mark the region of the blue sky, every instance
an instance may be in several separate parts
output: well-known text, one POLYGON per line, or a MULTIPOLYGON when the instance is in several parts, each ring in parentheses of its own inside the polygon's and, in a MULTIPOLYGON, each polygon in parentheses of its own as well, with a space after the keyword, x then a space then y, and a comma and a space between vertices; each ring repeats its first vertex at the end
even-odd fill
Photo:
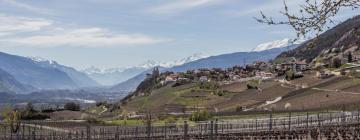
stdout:
MULTIPOLYGON (((282 7, 282 0, 150 0, 48 0, 44 1, 34 0, 0 0, 0 51, 25 56, 37 56, 57 61, 62 64, 82 69, 92 66, 103 68, 122 67, 137 65, 148 60, 155 60, 164 62, 171 61, 186 57, 196 53, 201 53, 208 56, 241 51, 248 51, 262 43, 281 39, 294 37, 293 30, 286 26, 269 26, 257 23, 252 17, 258 16, 260 10, 281 20, 278 13, 282 7)), ((360 11, 343 10, 337 18, 341 21, 353 16, 360 11)), ((290 6, 295 8, 303 0, 287 0, 290 6)))

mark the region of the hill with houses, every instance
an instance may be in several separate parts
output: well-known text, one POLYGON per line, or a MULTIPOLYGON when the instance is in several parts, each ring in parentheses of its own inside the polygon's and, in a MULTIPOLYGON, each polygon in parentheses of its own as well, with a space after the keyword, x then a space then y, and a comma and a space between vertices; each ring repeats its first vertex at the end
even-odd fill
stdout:
POLYGON ((140 114, 150 110, 153 113, 183 114, 190 113, 196 110, 205 109, 214 113, 221 112, 238 112, 276 110, 301 110, 328 109, 353 106, 358 104, 360 100, 360 78, 359 39, 358 17, 355 17, 320 35, 320 39, 315 39, 305 42, 297 48, 281 54, 273 61, 257 61, 253 63, 242 66, 233 66, 225 68, 203 68, 188 70, 184 72, 170 71, 161 72, 155 68, 137 88, 136 91, 130 94, 116 105, 116 108, 130 112, 134 114, 140 114), (325 45, 331 37, 332 44, 325 45), (346 31, 336 32, 341 29, 347 29, 346 31))

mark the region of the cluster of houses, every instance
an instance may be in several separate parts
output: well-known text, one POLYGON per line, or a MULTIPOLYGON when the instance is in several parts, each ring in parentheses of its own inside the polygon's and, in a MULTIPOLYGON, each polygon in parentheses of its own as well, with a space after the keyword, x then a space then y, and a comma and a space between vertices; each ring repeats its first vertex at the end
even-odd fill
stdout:
POLYGON ((252 78, 260 79, 264 80, 274 78, 275 76, 280 75, 289 70, 293 70, 298 74, 302 74, 302 72, 310 69, 310 66, 306 63, 302 61, 298 61, 294 60, 289 61, 279 64, 273 64, 268 62, 258 61, 250 65, 246 65, 245 67, 239 66, 235 66, 230 68, 224 69, 218 68, 206 69, 206 68, 194 70, 189 70, 186 72, 173 73, 169 72, 164 76, 162 83, 165 84, 170 82, 185 81, 192 81, 207 82, 214 81, 219 82, 240 81, 244 81, 248 80, 252 78))

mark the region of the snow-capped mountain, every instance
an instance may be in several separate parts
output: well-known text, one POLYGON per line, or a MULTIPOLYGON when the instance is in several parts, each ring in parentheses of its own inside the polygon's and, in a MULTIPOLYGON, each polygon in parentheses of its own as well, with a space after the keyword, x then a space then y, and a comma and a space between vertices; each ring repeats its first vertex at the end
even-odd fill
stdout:
POLYGON ((149 60, 138 67, 148 68, 152 68, 158 66, 166 68, 170 68, 176 66, 177 66, 190 62, 200 59, 208 57, 209 56, 202 55, 201 53, 198 53, 194 54, 188 57, 173 61, 167 62, 162 62, 151 60, 149 60))
POLYGON ((137 75, 155 67, 160 66, 158 67, 170 68, 176 66, 177 66, 190 62, 203 58, 207 57, 198 53, 192 55, 188 57, 173 61, 167 62, 161 62, 153 60, 149 60, 137 66, 121 68, 100 69, 93 66, 87 69, 83 70, 82 71, 88 75, 90 77, 99 83, 103 85, 109 86, 117 84, 125 81, 137 75))
POLYGON ((45 63, 50 65, 57 64, 57 62, 52 60, 50 60, 43 58, 39 57, 35 57, 29 56, 28 58, 35 62, 40 63, 45 63))
POLYGON ((80 87, 92 87, 99 86, 99 84, 92 79, 87 76, 86 74, 79 71, 71 67, 65 66, 60 64, 55 61, 39 57, 26 57, 31 60, 35 63, 42 67, 47 68, 53 68, 64 72, 80 87))
MULTIPOLYGON (((294 49, 299 45, 291 45, 284 48, 275 48, 267 50, 262 51, 246 52, 238 52, 208 57, 192 61, 179 65, 168 68, 161 67, 159 68, 160 72, 168 71, 179 72, 183 72, 188 70, 192 70, 204 68, 228 68, 236 65, 243 66, 244 64, 244 60, 246 60, 245 64, 251 64, 256 61, 268 61, 274 58, 281 53, 290 49, 294 49)), ((134 91, 139 84, 145 79, 147 73, 151 73, 151 69, 139 74, 128 80, 123 82, 116 85, 111 88, 112 91, 134 91)), ((182 63, 188 60, 184 59, 184 61, 177 61, 182 63)), ((194 60, 190 58, 189 60, 194 60)))
POLYGON ((278 40, 274 41, 265 43, 259 45, 251 51, 254 52, 258 52, 272 49, 277 48, 281 48, 293 45, 298 45, 305 41, 306 40, 301 39, 296 41, 293 41, 292 39, 284 38, 286 39, 278 40))
POLYGON ((16 79, 20 83, 25 85, 29 85, 37 89, 70 89, 78 87, 78 86, 70 77, 67 73, 58 69, 51 67, 47 67, 43 65, 43 61, 39 61, 41 59, 36 59, 38 61, 34 61, 34 60, 26 57, 14 55, 9 54, 0 52, 0 69, 8 73, 16 79))
POLYGON ((102 74, 111 73, 122 72, 127 68, 117 68, 101 69, 94 66, 90 66, 92 67, 87 68, 81 71, 89 75, 94 74, 102 74))

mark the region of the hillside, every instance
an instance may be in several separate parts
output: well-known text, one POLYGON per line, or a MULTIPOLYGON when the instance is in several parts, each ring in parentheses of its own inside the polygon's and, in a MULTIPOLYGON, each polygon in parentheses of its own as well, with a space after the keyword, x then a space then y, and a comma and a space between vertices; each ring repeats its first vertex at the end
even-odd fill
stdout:
POLYGON ((15 78, 8 73, 0 69, 0 92, 15 93, 25 93, 29 91, 34 90, 34 88, 30 86, 26 86, 17 81, 15 78))
POLYGON ((62 65, 56 62, 51 60, 47 60, 42 58, 37 57, 33 57, 29 59, 31 59, 38 65, 45 68, 56 69, 64 72, 80 87, 92 87, 99 86, 99 84, 95 81, 89 77, 84 73, 80 72, 75 69, 74 68, 62 65))
POLYGON ((359 47, 360 41, 359 37, 360 29, 359 31, 360 23, 360 16, 356 16, 342 23, 327 31, 320 35, 317 39, 313 39, 303 44, 297 48, 293 50, 281 53, 277 58, 278 59, 290 57, 294 57, 299 59, 301 60, 305 60, 308 62, 314 61, 314 59, 320 56, 325 52, 333 51, 331 50, 339 51, 338 53, 344 52, 350 47, 357 44, 359 47))
POLYGON ((42 58, 34 57, 25 57, 14 55, 12 55, 0 52, 0 69, 8 73, 16 79, 20 83, 24 85, 29 85, 38 89, 72 89, 84 87, 89 87, 98 86, 100 85, 90 78, 85 74, 76 70, 76 69, 66 66, 60 64, 54 61, 48 60, 42 58))
POLYGON ((29 58, 3 53, 0 52, 0 68, 7 72, 16 78, 19 82, 33 86, 37 88, 45 89, 54 88, 76 88, 77 84, 64 72, 54 68, 41 67, 43 66, 36 64, 36 62, 29 58))
POLYGON ((261 91, 253 89, 246 89, 246 82, 237 82, 220 86, 218 90, 222 90, 224 92, 221 96, 210 90, 201 90, 196 83, 192 83, 180 86, 174 87, 170 85, 155 90, 148 96, 141 96, 134 98, 122 106, 126 111, 141 112, 149 110, 153 113, 181 113, 194 110, 195 109, 206 109, 210 111, 217 112, 253 111, 268 110, 272 109, 277 110, 282 110, 286 109, 291 110, 305 110, 320 109, 338 107, 344 105, 350 105, 357 104, 360 100, 360 82, 353 82, 354 79, 342 76, 325 79, 320 79, 315 77, 315 73, 313 72, 307 74, 302 78, 297 79, 288 83, 281 83, 281 78, 265 81, 260 85, 261 91))

